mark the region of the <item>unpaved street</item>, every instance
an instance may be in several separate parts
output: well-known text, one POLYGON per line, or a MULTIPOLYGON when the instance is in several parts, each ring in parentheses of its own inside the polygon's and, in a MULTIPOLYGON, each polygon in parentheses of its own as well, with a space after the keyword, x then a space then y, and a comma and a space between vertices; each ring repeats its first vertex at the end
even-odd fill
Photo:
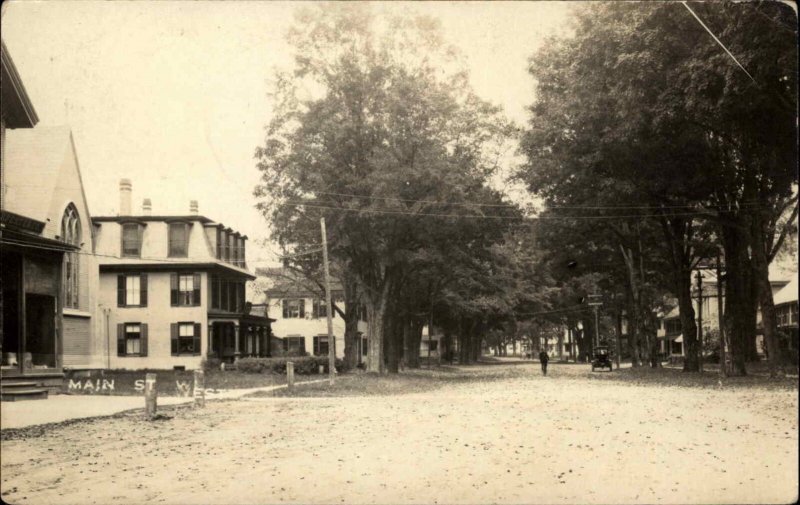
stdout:
POLYGON ((591 379, 580 366, 554 364, 549 377, 543 379, 534 365, 476 367, 452 372, 457 379, 424 393, 344 398, 267 398, 211 403, 203 410, 178 409, 167 414, 172 418, 148 423, 136 415, 91 421, 53 429, 40 436, 2 442, 2 494, 10 503, 509 503, 788 503, 796 498, 798 469, 797 390, 786 390, 673 387, 591 379))

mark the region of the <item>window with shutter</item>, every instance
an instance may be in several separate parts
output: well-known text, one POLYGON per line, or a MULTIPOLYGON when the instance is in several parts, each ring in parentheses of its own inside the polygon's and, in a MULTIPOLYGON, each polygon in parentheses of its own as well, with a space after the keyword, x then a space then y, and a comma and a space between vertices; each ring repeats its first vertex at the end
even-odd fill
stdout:
POLYGON ((201 355, 201 327, 200 323, 194 323, 194 341, 193 345, 194 355, 201 355))
POLYGON ((201 274, 195 272, 193 282, 194 282, 193 303, 194 306, 201 306, 201 274))
POLYGON ((140 274, 140 307, 146 307, 148 302, 148 289, 147 274, 140 274))
POLYGON ((141 326, 141 331, 140 356, 145 357, 148 355, 148 325, 143 323, 141 326))
POLYGON ((118 275, 118 280, 117 287, 118 293, 117 301, 118 307, 126 307, 126 281, 124 275, 118 275))
POLYGON ((126 356, 125 329, 125 325, 120 323, 121 324, 117 324, 117 328, 118 356, 126 356))
POLYGON ((176 356, 178 355, 178 349, 179 351, 178 342, 178 324, 172 322, 170 326, 171 332, 171 355, 176 356))
POLYGON ((170 275, 170 300, 171 306, 178 306, 178 275, 174 273, 170 275))

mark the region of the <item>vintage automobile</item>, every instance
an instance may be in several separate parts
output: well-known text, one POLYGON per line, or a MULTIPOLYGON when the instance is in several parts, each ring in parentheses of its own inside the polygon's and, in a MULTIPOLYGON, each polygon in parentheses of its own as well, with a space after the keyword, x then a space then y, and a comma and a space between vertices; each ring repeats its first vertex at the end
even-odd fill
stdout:
POLYGON ((599 368, 599 369, 608 368, 609 372, 613 370, 613 366, 608 346, 599 346, 594 348, 593 359, 591 364, 592 368, 592 372, 599 368))

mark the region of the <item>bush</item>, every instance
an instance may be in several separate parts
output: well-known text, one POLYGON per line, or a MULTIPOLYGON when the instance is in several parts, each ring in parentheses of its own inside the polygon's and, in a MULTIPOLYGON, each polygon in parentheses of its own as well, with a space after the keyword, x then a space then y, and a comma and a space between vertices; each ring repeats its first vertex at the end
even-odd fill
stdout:
MULTIPOLYGON (((262 358, 242 358, 237 363, 237 370, 246 373, 269 373, 283 375, 286 373, 286 363, 290 361, 294 363, 294 369, 296 374, 301 375, 309 375, 318 374, 320 365, 324 366, 324 370, 327 374, 328 362, 328 358, 323 356, 307 356, 305 357, 284 357, 262 358)), ((347 372, 344 362, 341 359, 336 359, 335 364, 337 370, 341 373, 347 372)))
POLYGON ((209 371, 220 370, 220 366, 222 362, 219 358, 208 358, 204 357, 201 361, 201 368, 205 371, 209 371))

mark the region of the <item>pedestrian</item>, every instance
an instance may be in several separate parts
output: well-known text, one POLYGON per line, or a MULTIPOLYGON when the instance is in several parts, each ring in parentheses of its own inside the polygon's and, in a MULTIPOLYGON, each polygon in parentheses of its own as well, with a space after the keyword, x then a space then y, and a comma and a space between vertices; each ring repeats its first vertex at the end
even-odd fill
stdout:
POLYGON ((543 350, 539 353, 540 364, 541 362, 542 372, 545 377, 547 374, 547 366, 549 359, 548 353, 543 350))

